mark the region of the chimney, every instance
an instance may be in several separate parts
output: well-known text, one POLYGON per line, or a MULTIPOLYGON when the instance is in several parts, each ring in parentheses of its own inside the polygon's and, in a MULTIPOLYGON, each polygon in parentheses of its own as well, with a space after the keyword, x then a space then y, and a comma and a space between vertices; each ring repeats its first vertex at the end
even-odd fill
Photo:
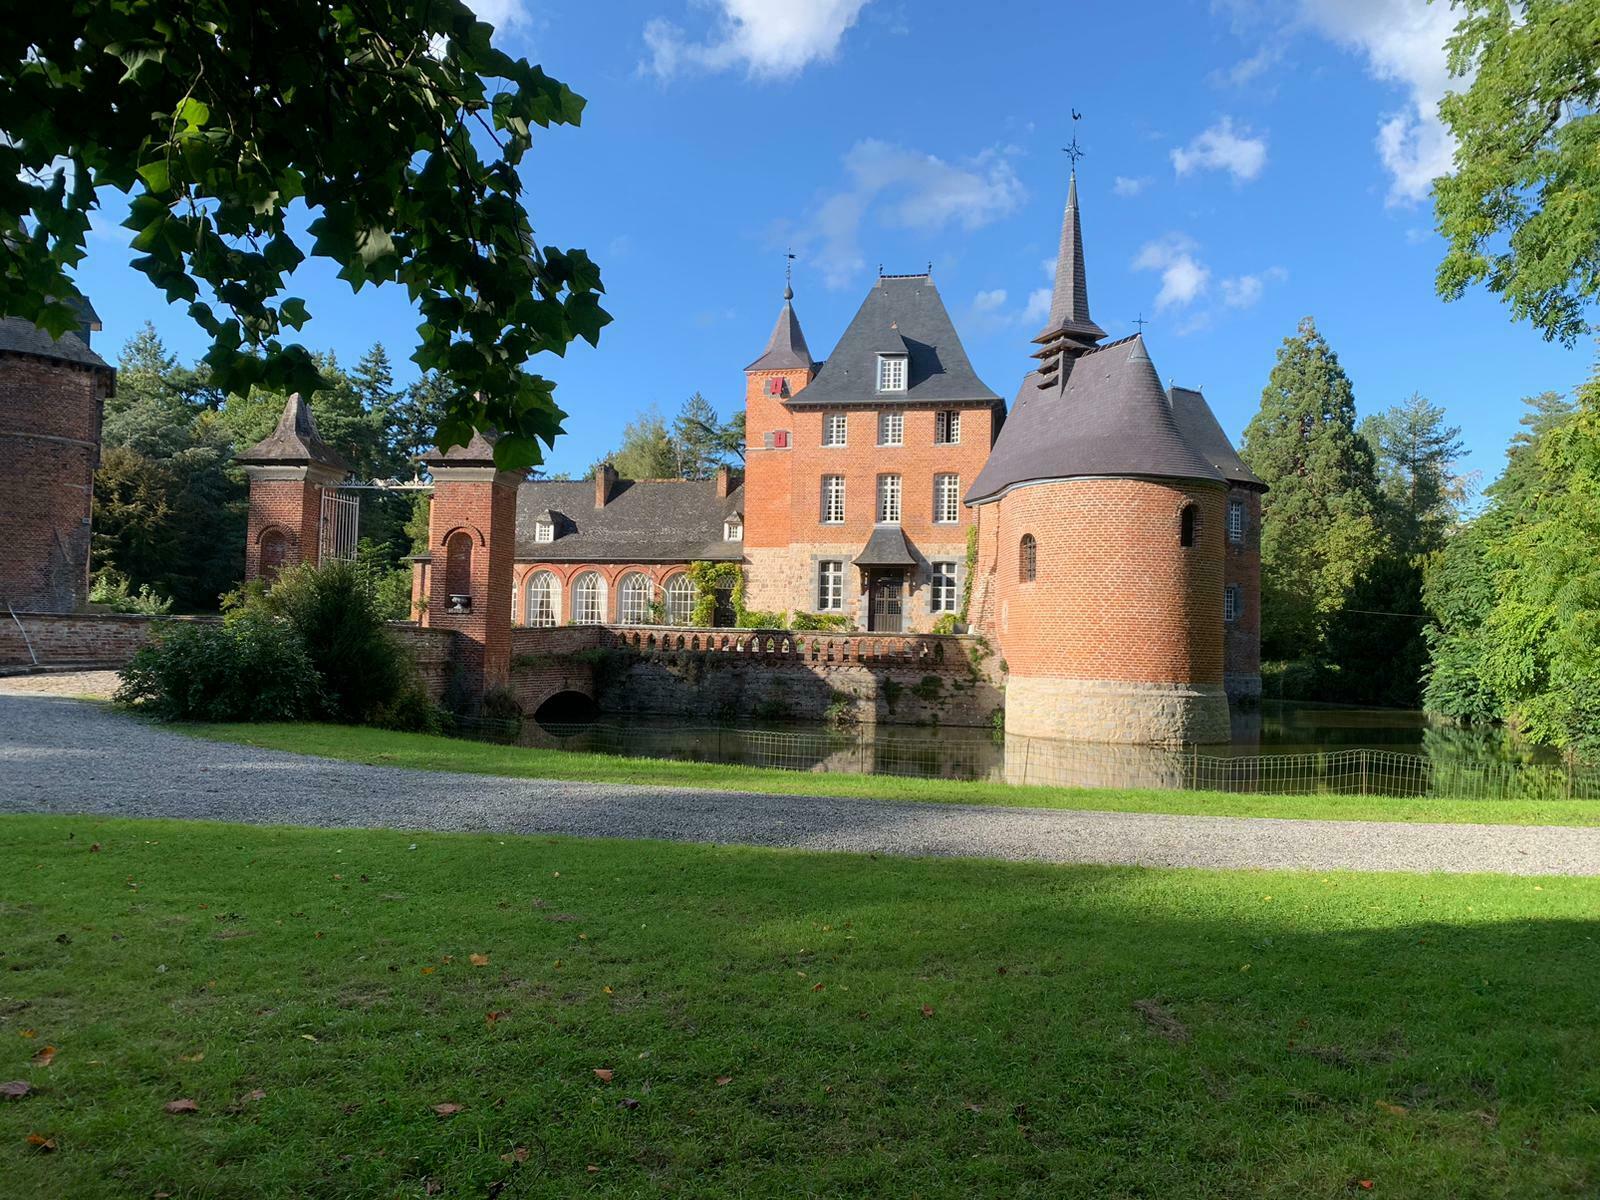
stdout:
POLYGON ((716 497, 725 499, 730 493, 732 489, 731 471, 727 465, 723 465, 718 468, 715 478, 716 482, 716 497))
POLYGON ((615 487, 618 477, 616 470, 608 461, 598 467, 595 474, 595 509, 603 508, 608 501, 615 487))

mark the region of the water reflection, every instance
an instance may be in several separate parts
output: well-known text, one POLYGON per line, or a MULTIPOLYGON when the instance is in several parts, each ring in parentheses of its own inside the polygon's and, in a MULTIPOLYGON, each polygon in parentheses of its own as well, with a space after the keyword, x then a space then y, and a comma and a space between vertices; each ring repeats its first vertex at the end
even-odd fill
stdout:
POLYGON ((1230 745, 1166 748, 1052 741, 969 728, 893 726, 837 728, 818 724, 749 722, 727 727, 689 726, 674 718, 605 718, 576 726, 525 723, 517 739, 522 744, 632 756, 784 768, 798 771, 881 774, 1065 786, 1283 792, 1331 791, 1382 794, 1514 795, 1547 797, 1600 794, 1600 777, 1576 774, 1552 752, 1517 745, 1501 731, 1434 726, 1422 713, 1268 701, 1258 709, 1235 711, 1230 745))

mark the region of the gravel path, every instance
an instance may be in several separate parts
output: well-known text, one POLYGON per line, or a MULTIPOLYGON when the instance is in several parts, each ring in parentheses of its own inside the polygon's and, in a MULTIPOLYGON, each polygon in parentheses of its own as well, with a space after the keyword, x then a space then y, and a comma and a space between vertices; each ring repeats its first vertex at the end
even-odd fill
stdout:
POLYGON ((1152 866, 1600 875, 1600 829, 1287 820, 1093 812, 904 803, 502 778, 374 767, 191 739, 93 705, 56 697, 7 693, 0 684, 0 812, 90 813, 111 816, 201 818, 253 823, 608 836, 894 854, 1152 866))

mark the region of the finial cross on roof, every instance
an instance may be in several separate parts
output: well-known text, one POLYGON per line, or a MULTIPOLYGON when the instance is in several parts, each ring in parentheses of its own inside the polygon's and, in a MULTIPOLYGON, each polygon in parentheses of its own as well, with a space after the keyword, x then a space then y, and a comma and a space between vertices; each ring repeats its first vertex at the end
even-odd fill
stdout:
POLYGON ((1085 152, 1081 147, 1076 137, 1077 122, 1081 120, 1083 114, 1072 108, 1071 113, 1073 124, 1073 137, 1071 143, 1067 146, 1062 148, 1063 152, 1068 155, 1074 171, 1080 158, 1084 156, 1085 152))
POLYGON ((1141 313, 1133 322, 1136 326, 1140 334, 1142 334, 1143 328, 1150 322, 1143 318, 1141 313))

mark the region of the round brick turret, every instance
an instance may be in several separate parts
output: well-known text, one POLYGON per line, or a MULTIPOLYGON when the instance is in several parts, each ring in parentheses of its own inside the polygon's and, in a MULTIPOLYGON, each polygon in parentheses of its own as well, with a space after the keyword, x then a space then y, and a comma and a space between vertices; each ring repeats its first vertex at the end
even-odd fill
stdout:
POLYGON ((87 335, 98 323, 87 318, 83 330, 54 339, 25 320, 0 319, 0 455, 4 458, 7 480, 0 522, 0 610, 71 613, 87 604, 94 473, 98 467, 103 406, 113 387, 114 371, 88 347, 87 335))

